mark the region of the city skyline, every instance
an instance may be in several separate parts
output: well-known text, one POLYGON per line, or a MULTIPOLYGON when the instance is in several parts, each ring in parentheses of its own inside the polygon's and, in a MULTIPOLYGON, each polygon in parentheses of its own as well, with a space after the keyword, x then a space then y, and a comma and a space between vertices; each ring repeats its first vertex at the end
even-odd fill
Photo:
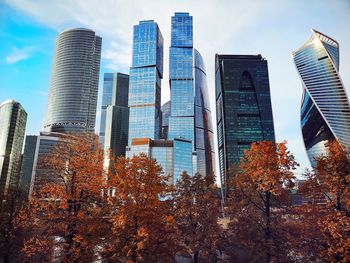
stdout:
MULTIPOLYGON (((84 10, 94 9, 88 1, 86 9, 74 9, 78 4, 66 5, 65 9, 59 8, 56 15, 48 17, 43 10, 52 6, 48 4, 36 6, 32 3, 20 1, 11 1, 12 7, 2 4, 0 8, 2 12, 8 12, 2 19, 6 22, 1 35, 10 35, 9 39, 3 45, 1 69, 5 69, 1 79, 4 86, 0 90, 0 101, 10 98, 14 98, 24 104, 29 113, 27 134, 37 134, 41 130, 47 97, 38 95, 48 91, 53 51, 54 40, 58 32, 66 28, 84 26, 92 29, 98 34, 107 38, 102 57, 103 72, 112 72, 119 71, 127 73, 131 60, 131 47, 132 21, 147 19, 153 19, 158 22, 165 37, 165 52, 170 44, 170 25, 168 19, 175 11, 189 11, 194 18, 195 44, 202 54, 207 65, 208 83, 211 97, 214 92, 214 54, 263 54, 269 62, 270 83, 277 142, 286 139, 289 143, 289 147, 303 167, 308 166, 307 156, 303 144, 300 129, 300 117, 299 113, 302 90, 299 78, 292 61, 291 52, 304 43, 310 32, 310 28, 314 28, 337 39, 340 44, 340 72, 346 89, 349 90, 349 76, 341 73, 349 71, 350 65, 344 58, 349 57, 350 52, 348 48, 350 41, 349 36, 345 33, 350 23, 349 18, 345 16, 350 7, 345 1, 338 1, 328 8, 321 4, 313 8, 307 19, 305 10, 298 15, 303 19, 295 18, 294 23, 286 25, 287 21, 292 21, 290 16, 282 17, 292 10, 303 9, 303 3, 286 3, 283 7, 278 5, 271 11, 273 0, 265 5, 261 11, 263 18, 258 11, 261 6, 257 6, 237 4, 236 10, 250 10, 255 17, 253 21, 241 16, 237 16, 237 24, 228 19, 224 6, 234 7, 228 3, 215 7, 212 11, 214 15, 223 12, 223 17, 211 21, 212 25, 208 25, 204 19, 210 5, 204 1, 204 14, 200 14, 201 10, 194 3, 177 5, 159 4, 167 11, 161 15, 151 10, 152 4, 143 12, 137 9, 134 15, 127 18, 123 23, 115 20, 115 32, 108 34, 112 29, 113 22, 107 22, 99 24, 93 19, 87 19, 87 14, 84 10), (232 32, 225 31, 226 35, 214 34, 212 29, 219 26, 225 19, 232 23, 232 32), (34 80, 24 85, 27 81, 12 78, 12 84, 8 80, 8 76, 20 76, 24 70, 28 70, 34 80), (28 33, 19 30, 19 25, 24 25, 28 33), (270 27, 274 22, 280 21, 281 25, 270 27), (254 38, 258 40, 256 45, 250 41, 254 38), (265 26, 266 30, 260 32, 259 28, 265 26), (27 11, 19 11, 14 8, 23 8, 27 11), (33 64, 37 56, 41 60, 33 64), (329 19, 336 15, 338 19, 329 19), (37 48, 38 43, 44 43, 37 48), (22 42, 16 38, 22 38, 22 42), (267 45, 274 47, 270 49, 267 45), (270 44, 265 44, 269 40, 270 44), (280 49, 276 49, 276 44, 280 49), (27 67, 32 64, 31 68, 27 67)), ((170 93, 166 75, 162 82, 162 104, 168 100, 170 93)), ((106 11, 107 7, 98 7, 96 15, 106 11)), ((107 2, 117 6, 123 2, 107 2)), ((100 77, 99 96, 102 92, 101 79, 100 77)), ((211 101, 212 113, 216 102, 211 101)), ((167 59, 169 54, 165 53, 165 59, 167 59)), ((100 127, 98 121, 95 127, 100 127)), ((21 76, 25 79, 27 75, 21 76)))

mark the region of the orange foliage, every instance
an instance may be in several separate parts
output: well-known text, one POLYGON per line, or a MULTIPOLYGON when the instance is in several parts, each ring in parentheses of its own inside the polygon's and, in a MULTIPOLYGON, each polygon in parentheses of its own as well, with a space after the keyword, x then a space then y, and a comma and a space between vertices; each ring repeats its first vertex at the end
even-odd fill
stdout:
POLYGON ((111 210, 116 212, 111 215, 111 221, 113 234, 110 239, 107 251, 110 257, 115 262, 173 262, 174 245, 173 230, 173 219, 170 213, 171 206, 167 199, 167 195, 171 194, 171 188, 167 185, 168 177, 160 175, 161 168, 153 159, 149 159, 146 155, 142 154, 129 159, 121 157, 115 162, 108 175, 109 187, 116 190, 109 198, 111 210))
POLYGON ((227 210, 228 214, 231 218, 228 231, 228 239, 233 243, 229 244, 228 253, 233 260, 238 260, 253 262, 286 262, 288 259, 288 253, 289 249, 287 239, 289 235, 288 222, 288 217, 284 216, 288 213, 289 201, 289 191, 293 186, 293 182, 294 176, 292 171, 297 165, 292 154, 288 150, 285 143, 275 143, 267 141, 263 141, 252 144, 250 149, 245 151, 238 170, 235 174, 231 174, 227 204, 227 210))
POLYGON ((327 155, 316 158, 316 166, 314 172, 306 175, 308 179, 303 190, 305 195, 310 202, 301 207, 299 212, 304 219, 304 226, 306 233, 301 241, 305 244, 301 251, 305 254, 313 254, 315 259, 326 260, 333 262, 350 262, 350 160, 349 158, 350 154, 349 150, 344 149, 337 141, 329 142, 327 155), (317 242, 317 247, 315 244, 315 239, 317 242))
POLYGON ((103 153, 96 135, 88 134, 72 134, 68 138, 62 139, 40 165, 40 168, 49 169, 51 178, 55 178, 53 182, 42 186, 38 191, 34 193, 29 202, 22 210, 16 220, 17 226, 27 232, 28 237, 25 242, 23 250, 30 262, 44 261, 48 262, 56 260, 60 262, 85 262, 96 258, 98 246, 101 242, 101 235, 106 224, 103 214, 105 207, 101 194, 104 187, 103 158, 103 153))
POLYGON ((175 222, 178 232, 178 237, 177 242, 179 245, 179 251, 177 255, 190 261, 185 262, 217 262, 219 258, 218 252, 219 248, 218 244, 221 232, 221 229, 218 223, 218 219, 220 215, 220 201, 217 195, 217 189, 214 184, 214 178, 210 177, 204 177, 200 174, 190 177, 185 171, 180 181, 178 181, 176 186, 177 190, 174 200, 174 210, 175 222))

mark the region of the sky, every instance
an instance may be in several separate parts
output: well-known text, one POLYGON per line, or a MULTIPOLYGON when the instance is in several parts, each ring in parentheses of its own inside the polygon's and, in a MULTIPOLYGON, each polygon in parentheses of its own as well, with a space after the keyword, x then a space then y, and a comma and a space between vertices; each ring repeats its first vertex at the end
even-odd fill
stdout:
MULTIPOLYGON (((26 134, 31 136, 40 133, 45 112, 50 81, 55 39, 62 30, 75 27, 85 27, 93 30, 103 38, 98 105, 98 109, 101 103, 103 72, 122 72, 128 74, 131 63, 132 43, 132 28, 141 20, 156 20, 164 38, 164 75, 162 83, 162 104, 169 100, 168 62, 170 41, 171 16, 176 12, 188 12, 193 16, 194 30, 194 46, 202 55, 206 65, 211 106, 215 128, 215 54, 262 54, 268 61, 270 85, 276 140, 280 142, 286 139, 289 148, 301 165, 296 173, 300 174, 310 166, 303 143, 300 126, 300 107, 302 92, 301 81, 293 63, 291 52, 303 45, 311 35, 311 27, 337 40, 340 45, 340 75, 349 95, 350 93, 350 58, 350 38, 350 0, 344 0, 298 0, 288 1, 278 0, 256 1, 218 0, 83 0, 0 0, 0 102, 10 98, 14 99, 22 104, 28 114, 26 134)), ((98 110, 96 125, 98 129, 100 110, 98 110)))

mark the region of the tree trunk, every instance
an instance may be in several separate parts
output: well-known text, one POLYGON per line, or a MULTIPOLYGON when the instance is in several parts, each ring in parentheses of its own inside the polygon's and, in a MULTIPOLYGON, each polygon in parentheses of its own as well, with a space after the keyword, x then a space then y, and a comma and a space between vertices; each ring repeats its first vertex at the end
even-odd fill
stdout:
POLYGON ((265 194, 266 200, 265 214, 266 218, 265 240, 266 240, 267 247, 266 256, 266 262, 269 263, 270 263, 272 255, 271 247, 272 243, 271 236, 271 218, 270 203, 270 199, 271 193, 270 192, 266 192, 265 194))
POLYGON ((199 256, 199 254, 197 250, 194 254, 193 259, 194 259, 194 263, 198 263, 199 261, 198 262, 199 256))

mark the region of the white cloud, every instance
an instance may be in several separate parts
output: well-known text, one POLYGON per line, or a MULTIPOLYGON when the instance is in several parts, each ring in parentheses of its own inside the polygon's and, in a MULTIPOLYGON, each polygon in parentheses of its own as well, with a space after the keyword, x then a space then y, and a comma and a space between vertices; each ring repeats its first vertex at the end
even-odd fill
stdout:
POLYGON ((113 42, 107 43, 108 47, 102 52, 102 60, 104 60, 107 62, 105 66, 104 67, 113 71, 120 71, 125 73, 129 71, 129 68, 131 64, 131 48, 130 46, 121 44, 115 41, 111 41, 113 42))
POLYGON ((20 49, 15 47, 12 47, 12 51, 6 57, 6 63, 9 64, 13 64, 23 60, 25 60, 29 58, 35 49, 33 46, 28 46, 20 49))
POLYGON ((34 90, 33 93, 37 95, 44 96, 42 97, 47 97, 48 96, 48 92, 47 91, 39 90, 34 90))

